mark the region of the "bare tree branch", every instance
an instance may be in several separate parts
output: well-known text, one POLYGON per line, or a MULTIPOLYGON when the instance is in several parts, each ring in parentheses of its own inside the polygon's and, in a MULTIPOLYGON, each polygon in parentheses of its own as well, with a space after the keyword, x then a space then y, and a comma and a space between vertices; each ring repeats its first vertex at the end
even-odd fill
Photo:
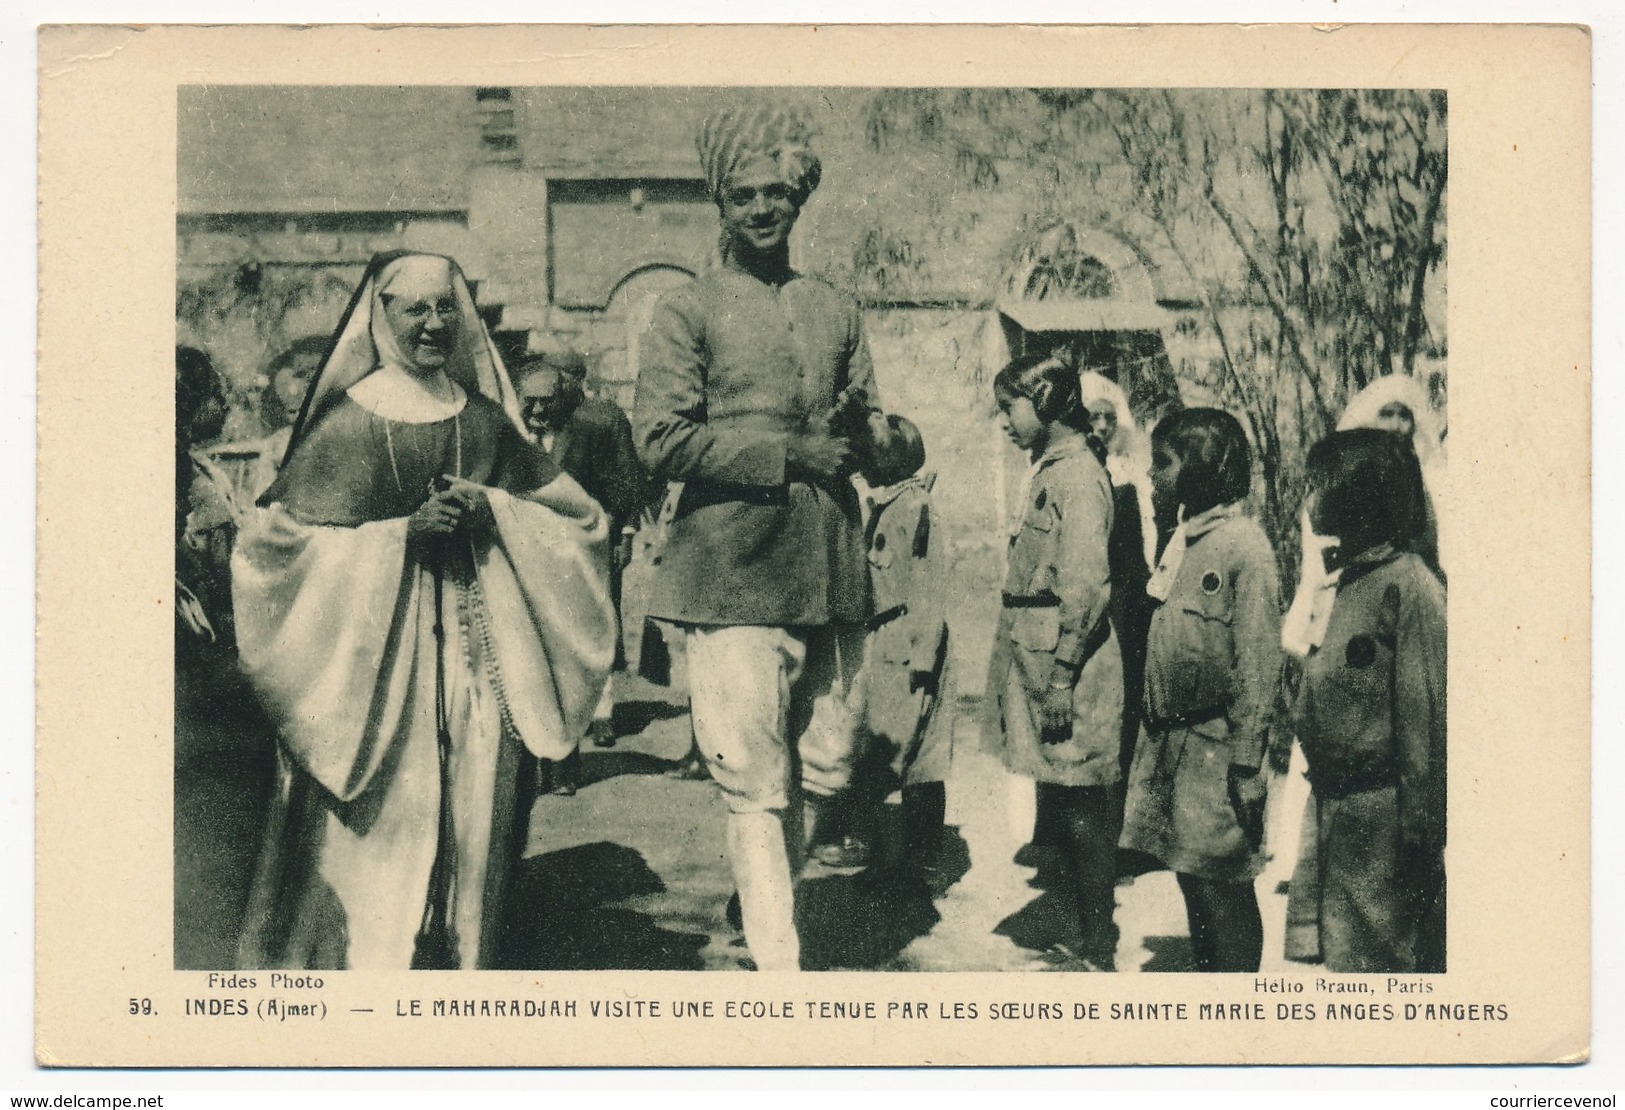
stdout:
POLYGON ((1251 272, 1255 275, 1268 304, 1290 342, 1296 360, 1308 378, 1318 404, 1330 411, 1320 386, 1316 363, 1309 359, 1304 350, 1301 334, 1292 317, 1290 308, 1271 285, 1267 273, 1257 255, 1255 246, 1247 241, 1234 217, 1217 193, 1210 177, 1204 184, 1203 196, 1244 256, 1251 272))
POLYGON ((1419 233, 1422 246, 1413 275, 1405 320, 1404 371, 1408 374, 1414 371, 1415 356, 1420 342, 1426 279, 1432 265, 1436 248, 1433 242, 1434 229, 1445 192, 1447 171, 1445 160, 1439 157, 1439 170, 1429 197, 1419 233))

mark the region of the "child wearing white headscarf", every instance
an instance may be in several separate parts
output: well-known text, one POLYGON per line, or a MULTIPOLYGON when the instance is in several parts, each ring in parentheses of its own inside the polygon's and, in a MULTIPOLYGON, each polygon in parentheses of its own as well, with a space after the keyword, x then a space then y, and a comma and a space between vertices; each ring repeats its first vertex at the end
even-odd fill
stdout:
POLYGON ((1124 707, 1120 762, 1125 778, 1131 764, 1139 727, 1147 637, 1154 606, 1145 589, 1156 562, 1157 538, 1149 475, 1150 454, 1148 438, 1136 424, 1123 391, 1116 383, 1092 370, 1080 373, 1081 396, 1090 418, 1090 429, 1106 451, 1106 468, 1112 484, 1114 513, 1108 551, 1112 577, 1111 614, 1123 657, 1124 707))

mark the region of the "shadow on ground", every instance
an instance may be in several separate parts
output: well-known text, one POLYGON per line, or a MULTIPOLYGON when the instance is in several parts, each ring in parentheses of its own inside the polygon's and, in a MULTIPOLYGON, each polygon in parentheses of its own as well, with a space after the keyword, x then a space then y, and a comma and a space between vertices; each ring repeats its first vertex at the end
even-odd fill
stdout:
POLYGON ((699 953, 709 940, 705 935, 676 932, 659 926, 651 915, 618 903, 667 891, 664 883, 635 849, 599 840, 531 857, 521 864, 510 892, 502 966, 515 969, 576 970, 588 969, 699 970, 704 966, 699 953))
POLYGON ((1015 860, 1019 865, 1035 867, 1036 871, 1028 885, 1038 892, 1037 896, 997 924, 992 932, 1006 937, 1021 948, 1046 953, 1058 944, 1077 945, 1079 939, 1076 907, 1070 879, 1060 851, 1052 847, 1029 844, 1016 854, 1015 860))
POLYGON ((1142 941, 1143 947, 1152 955, 1140 968, 1141 972, 1170 972, 1185 973, 1194 971, 1194 959, 1189 936, 1145 936, 1142 941))
POLYGON ((609 749, 593 751, 589 750, 582 758, 580 786, 584 787, 625 775, 663 775, 675 772, 681 761, 665 759, 638 751, 609 749))
POLYGON ((905 878, 869 872, 812 876, 803 881, 798 892, 798 915, 802 946, 802 965, 805 970, 908 970, 899 957, 911 942, 929 932, 941 919, 934 902, 969 871, 969 847, 954 827, 945 829, 936 868, 927 878, 905 878))
POLYGON ((672 719, 687 715, 687 706, 660 700, 630 700, 616 704, 614 708, 614 723, 617 736, 630 736, 640 733, 654 722, 672 719))
POLYGON ((678 770, 687 754, 677 759, 662 758, 648 752, 649 743, 627 743, 648 740, 643 735, 651 725, 687 716, 687 707, 660 700, 629 700, 616 705, 614 712, 615 733, 619 742, 617 747, 599 748, 584 744, 580 786, 584 787, 626 775, 639 776, 673 774, 678 770))

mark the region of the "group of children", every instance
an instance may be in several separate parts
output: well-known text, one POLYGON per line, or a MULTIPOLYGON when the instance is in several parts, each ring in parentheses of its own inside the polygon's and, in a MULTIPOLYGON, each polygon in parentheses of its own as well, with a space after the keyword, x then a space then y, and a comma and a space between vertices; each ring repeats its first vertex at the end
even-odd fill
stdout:
MULTIPOLYGON (((1410 379, 1379 379, 1308 454, 1301 581, 1283 622, 1274 550, 1246 508, 1253 477, 1248 439, 1234 416, 1212 408, 1181 409, 1153 427, 1148 482, 1112 446, 1132 419, 1116 384, 1073 368, 1063 356, 1018 357, 998 374, 993 389, 1007 434, 1032 462, 1010 523, 1007 569, 984 701, 984 742, 1010 772, 1036 781, 1036 840, 1062 853, 1077 929, 1062 947, 1075 962, 1104 971, 1116 966, 1115 889, 1127 851, 1175 872, 1187 909, 1195 970, 1256 972, 1264 936, 1254 883, 1265 865, 1264 810, 1272 759, 1296 737, 1313 787, 1287 907, 1286 955, 1340 972, 1437 972, 1445 969, 1446 621, 1438 526, 1418 423, 1426 413, 1410 379), (1288 685, 1295 695, 1290 720, 1276 710, 1288 685)), ((924 443, 913 423, 894 415, 864 464, 867 545, 874 611, 852 700, 864 749, 840 818, 812 853, 828 865, 869 864, 895 876, 929 879, 944 827, 953 720, 937 708, 953 694, 948 632, 924 443), (891 793, 901 793, 900 820, 882 820, 891 793)))
MULTIPOLYGON (((1086 967, 1113 970, 1118 937, 1113 918, 1121 848, 1174 871, 1187 908, 1195 970, 1253 972, 1260 967, 1264 932, 1254 882, 1265 866, 1264 819, 1272 736, 1298 738, 1313 789, 1291 898, 1288 955, 1346 973, 1444 971, 1445 707, 1446 605, 1429 498, 1409 428, 1383 425, 1337 430, 1312 447, 1304 512, 1306 566, 1284 635, 1276 557, 1263 528, 1245 511, 1253 478, 1248 440, 1236 417, 1213 408, 1181 409, 1152 430, 1149 497, 1109 470, 1104 444, 1121 416, 1109 385, 1091 389, 1063 356, 1018 357, 998 374, 993 389, 1008 436, 1032 461, 1011 522, 1006 576, 985 697, 984 743, 1011 773, 1036 780, 1038 839, 1062 851, 1076 909, 1076 934, 1065 951, 1086 967), (1296 691, 1290 721, 1277 712, 1285 682, 1296 691)), ((909 447, 874 475, 868 529, 876 608, 859 705, 887 786, 903 785, 907 858, 927 861, 943 817, 947 731, 932 720, 947 650, 942 610, 929 604, 929 481, 917 433, 905 422, 909 447)))

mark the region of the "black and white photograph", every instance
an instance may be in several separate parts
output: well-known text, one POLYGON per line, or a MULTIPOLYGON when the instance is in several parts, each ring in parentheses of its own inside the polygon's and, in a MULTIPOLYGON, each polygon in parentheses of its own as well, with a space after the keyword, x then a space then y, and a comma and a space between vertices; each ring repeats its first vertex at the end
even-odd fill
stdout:
POLYGON ((1432 89, 408 88, 245 86, 178 90, 175 954, 177 968, 1256 972, 1301 966, 1400 975, 1446 970, 1449 97, 1432 89))
POLYGON ((1582 1060, 1589 1000, 1589 516, 1584 208, 1586 52, 1563 28, 1262 29, 950 28, 60 28, 42 88, 41 285, 40 1055, 97 1065, 562 1066, 1497 1063, 1582 1060), (97 461, 95 491, 70 496, 73 441, 97 461), (106 234, 121 189, 135 214, 123 239, 106 234), (99 142, 124 179, 73 163, 99 142), (152 376, 174 352, 174 403, 152 376))

